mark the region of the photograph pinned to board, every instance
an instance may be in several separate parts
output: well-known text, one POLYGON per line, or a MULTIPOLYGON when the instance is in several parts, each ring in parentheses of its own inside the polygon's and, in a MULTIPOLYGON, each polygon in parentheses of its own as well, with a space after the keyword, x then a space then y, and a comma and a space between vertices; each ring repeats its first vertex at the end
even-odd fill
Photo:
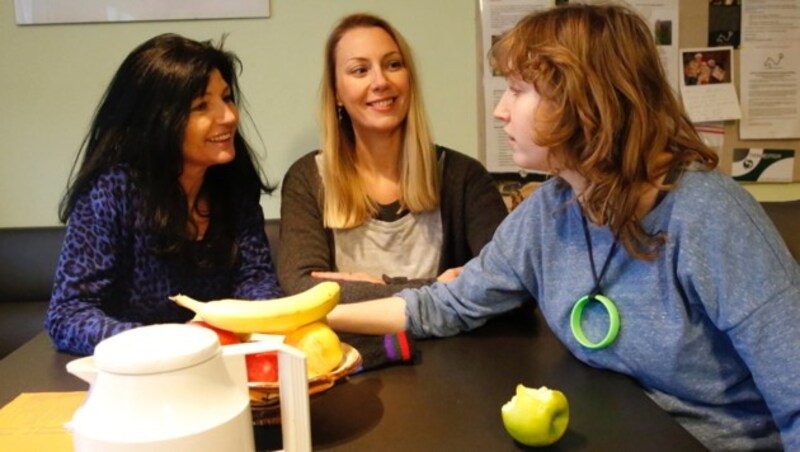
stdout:
POLYGON ((794 164, 796 151, 791 149, 734 148, 731 174, 735 180, 750 182, 792 182, 794 178, 794 164))
POLYGON ((180 20, 254 18, 265 18, 270 16, 270 4, 268 0, 96 0, 14 0, 16 24, 23 25, 73 23, 116 22, 180 20))
POLYGON ((735 48, 739 48, 741 37, 741 0, 709 0, 708 39, 708 46, 732 46, 735 48))
POLYGON ((715 121, 735 120, 741 118, 741 109, 733 80, 733 68, 734 60, 733 47, 715 47, 684 49, 680 51, 683 74, 681 78, 680 89, 681 97, 685 108, 693 123, 715 121))

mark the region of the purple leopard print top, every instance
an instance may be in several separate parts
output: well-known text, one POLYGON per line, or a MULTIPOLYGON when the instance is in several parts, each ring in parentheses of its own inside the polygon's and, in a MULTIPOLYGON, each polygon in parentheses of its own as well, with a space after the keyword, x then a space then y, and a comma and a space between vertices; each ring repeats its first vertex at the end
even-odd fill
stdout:
POLYGON ((263 214, 257 199, 243 200, 239 208, 235 241, 239 251, 239 262, 232 271, 200 273, 184 269, 181 265, 158 256, 152 252, 155 236, 139 224, 141 199, 123 167, 117 167, 100 176, 91 188, 76 204, 68 221, 65 239, 56 272, 53 292, 46 318, 45 326, 57 348, 62 351, 78 354, 92 354, 96 343, 119 332, 143 325, 159 323, 185 322, 193 317, 193 313, 169 300, 169 296, 181 293, 200 300, 209 300, 223 298, 266 299, 284 296, 275 276, 264 228, 263 214))

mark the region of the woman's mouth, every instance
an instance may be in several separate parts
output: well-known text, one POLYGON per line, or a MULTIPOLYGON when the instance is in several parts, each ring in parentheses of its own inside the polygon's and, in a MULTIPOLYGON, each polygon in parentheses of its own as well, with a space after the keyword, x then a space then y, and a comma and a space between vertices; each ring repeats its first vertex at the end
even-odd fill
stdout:
POLYGON ((233 138, 233 133, 231 132, 216 135, 208 138, 207 141, 214 143, 223 143, 229 141, 233 138))
POLYGON ((368 106, 378 109, 386 109, 392 106, 397 98, 389 98, 372 101, 367 103, 368 106))

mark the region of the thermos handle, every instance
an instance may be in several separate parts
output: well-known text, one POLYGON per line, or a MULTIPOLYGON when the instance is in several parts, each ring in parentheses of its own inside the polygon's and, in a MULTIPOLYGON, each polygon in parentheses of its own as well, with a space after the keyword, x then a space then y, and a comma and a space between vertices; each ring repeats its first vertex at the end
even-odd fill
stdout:
POLYGON ((308 452, 312 451, 310 422, 309 391, 307 375, 306 357, 303 353, 292 347, 277 341, 266 340, 227 345, 222 348, 226 363, 230 367, 234 361, 241 363, 241 360, 230 360, 229 357, 274 350, 278 352, 279 384, 283 446, 283 450, 287 451, 308 452))
POLYGON ((312 451, 309 405, 309 389, 307 375, 306 355, 298 350, 285 344, 280 344, 278 349, 281 415, 283 446, 284 451, 297 451, 308 452, 312 451))

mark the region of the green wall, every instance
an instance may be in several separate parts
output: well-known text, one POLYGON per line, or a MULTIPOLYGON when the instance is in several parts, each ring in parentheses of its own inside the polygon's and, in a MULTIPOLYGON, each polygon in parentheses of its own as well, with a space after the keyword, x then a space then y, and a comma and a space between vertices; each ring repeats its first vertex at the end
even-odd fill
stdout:
MULTIPOLYGON (((241 83, 253 123, 262 137, 262 144, 252 132, 250 138, 261 153, 262 163, 271 182, 279 182, 291 162, 319 146, 317 107, 324 40, 337 19, 350 12, 365 11, 376 13, 389 20, 410 41, 421 74, 424 97, 436 141, 476 157, 478 150, 478 89, 475 0, 271 0, 271 18, 261 19, 182 21, 17 26, 14 19, 14 0, 0 0, 0 179, 0 227, 57 225, 57 206, 71 166, 103 90, 126 54, 143 41, 162 32, 175 32, 196 39, 216 39, 228 32, 226 47, 240 55, 244 65, 241 83)), ((278 218, 280 202, 278 193, 261 201, 267 218, 278 218)))
MULTIPOLYGON (((421 76, 424 96, 436 142, 478 157, 480 135, 477 32, 477 0, 271 0, 271 18, 265 19, 220 20, 16 26, 13 0, 0 0, 0 188, 0 227, 57 225, 57 206, 64 189, 71 166, 101 94, 125 55, 144 40, 162 32, 175 32, 197 39, 217 39, 227 32, 227 46, 242 58, 244 66, 241 82, 252 119, 263 140, 260 144, 252 132, 249 136, 259 150, 263 166, 272 182, 279 182, 289 165, 298 157, 318 147, 317 101, 324 39, 339 16, 358 11, 368 11, 384 16, 406 36, 414 51, 421 76)), ((759 200, 800 199, 800 183, 747 186, 759 200)), ((281 200, 277 194, 261 200, 267 218, 278 218, 281 200)))

